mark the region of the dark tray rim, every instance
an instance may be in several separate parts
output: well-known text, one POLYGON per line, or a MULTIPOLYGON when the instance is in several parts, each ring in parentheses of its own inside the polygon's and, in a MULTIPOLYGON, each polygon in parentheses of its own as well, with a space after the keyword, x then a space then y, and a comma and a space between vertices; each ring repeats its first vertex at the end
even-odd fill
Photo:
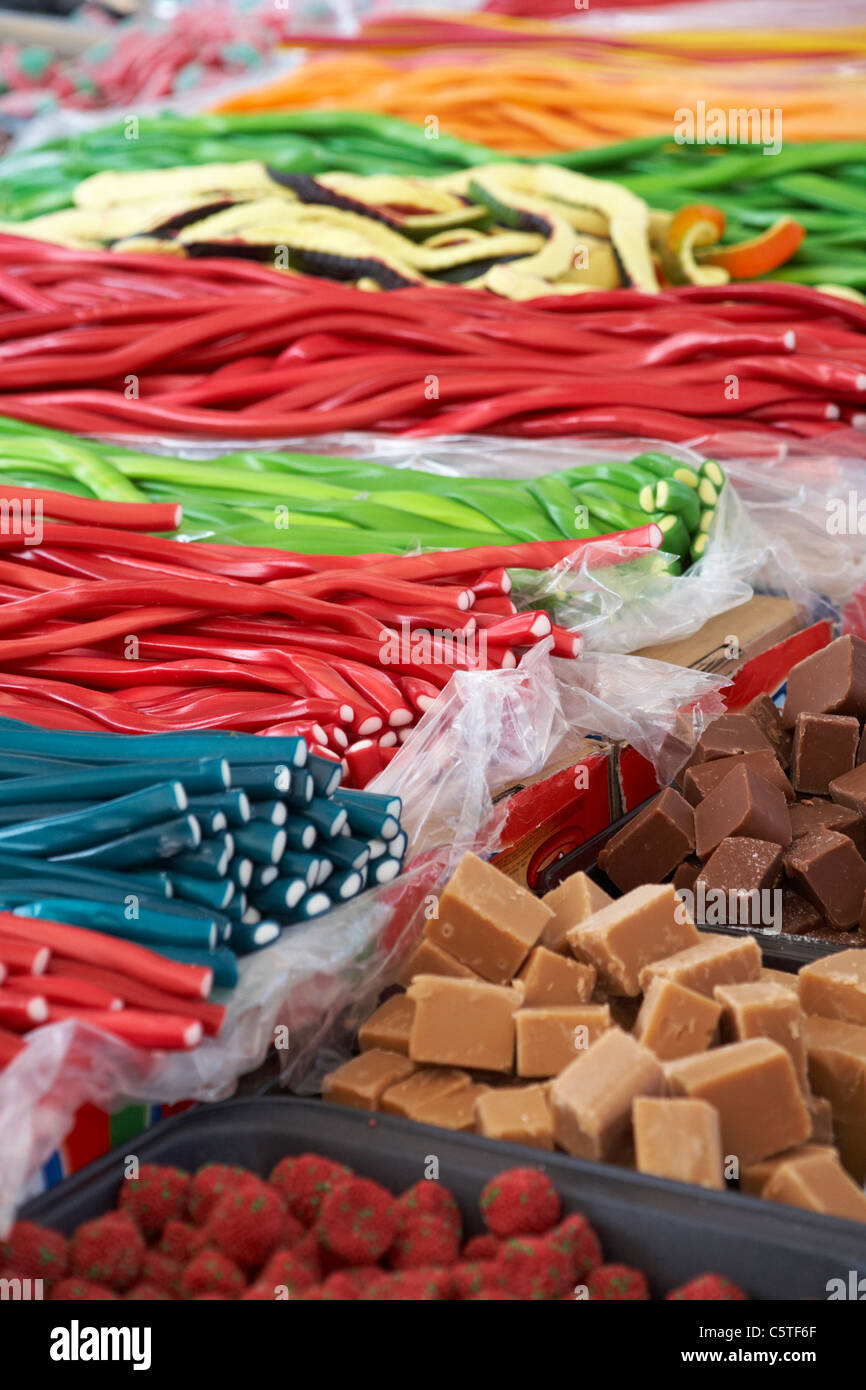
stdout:
MULTIPOLYGON (((206 1105, 161 1121, 128 1143, 144 1161, 149 1151, 175 1139, 207 1139, 209 1129, 219 1130, 234 1119, 240 1128, 261 1126, 273 1116, 285 1116, 287 1135, 293 1132, 292 1115, 316 1123, 333 1120, 369 1136, 371 1169, 386 1146, 381 1143, 382 1133, 418 1138, 429 1134, 430 1144, 457 1148, 470 1164, 475 1154, 483 1160, 495 1157, 501 1168, 535 1166, 570 1183, 651 1206, 661 1219, 666 1211, 683 1211, 694 1223, 699 1236, 701 1223, 724 1227, 741 1226, 743 1238, 760 1254, 761 1236, 788 1245, 806 1257, 810 1253, 832 1254, 838 1243, 838 1258, 866 1271, 866 1228, 859 1223, 770 1202, 731 1190, 718 1192, 626 1169, 471 1134, 460 1133, 385 1114, 335 1106, 320 1100, 286 1096, 254 1096, 206 1105)), ((23 1205, 17 1217, 50 1225, 66 1207, 111 1176, 117 1178, 122 1159, 117 1148, 23 1205)), ((164 1157, 159 1161, 184 1162, 164 1157)))

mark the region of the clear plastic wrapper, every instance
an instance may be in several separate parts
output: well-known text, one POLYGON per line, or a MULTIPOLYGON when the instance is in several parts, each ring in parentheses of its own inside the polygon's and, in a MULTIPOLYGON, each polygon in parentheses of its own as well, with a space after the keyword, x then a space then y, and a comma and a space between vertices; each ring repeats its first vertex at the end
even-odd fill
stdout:
POLYGON ((410 866, 405 874, 308 925, 293 927, 265 951, 244 959, 221 1036, 188 1053, 145 1053, 76 1022, 38 1029, 23 1053, 0 1074, 0 1230, 9 1224, 32 1179, 69 1130, 78 1106, 88 1101, 111 1110, 132 1100, 171 1103, 184 1099, 217 1100, 231 1094, 239 1077, 259 1064, 274 1041, 285 1077, 300 1086, 350 1002, 372 998, 421 930, 426 897, 438 891, 466 848, 488 856, 499 846, 505 809, 497 800, 507 788, 579 753, 581 733, 627 740, 655 762, 665 780, 687 756, 706 724, 721 711, 724 679, 643 660, 597 654, 578 664, 549 658, 546 643, 532 650, 516 670, 456 674, 372 789, 399 792, 404 802, 403 822, 410 834, 410 866))

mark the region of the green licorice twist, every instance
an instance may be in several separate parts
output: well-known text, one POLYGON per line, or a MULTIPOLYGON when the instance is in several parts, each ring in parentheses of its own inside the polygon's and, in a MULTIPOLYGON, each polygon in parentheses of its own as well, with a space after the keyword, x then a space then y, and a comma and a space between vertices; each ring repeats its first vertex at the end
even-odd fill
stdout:
POLYGON ((0 417, 0 482, 61 491, 108 500, 174 501, 183 504, 183 536, 324 554, 353 555, 377 551, 399 554, 411 549, 463 548, 502 543, 594 536, 657 522, 665 534, 664 550, 685 557, 709 527, 725 474, 716 462, 705 461, 700 473, 662 453, 647 453, 625 463, 589 463, 529 480, 475 479, 393 468, 367 460, 246 449, 204 462, 161 457, 0 417))

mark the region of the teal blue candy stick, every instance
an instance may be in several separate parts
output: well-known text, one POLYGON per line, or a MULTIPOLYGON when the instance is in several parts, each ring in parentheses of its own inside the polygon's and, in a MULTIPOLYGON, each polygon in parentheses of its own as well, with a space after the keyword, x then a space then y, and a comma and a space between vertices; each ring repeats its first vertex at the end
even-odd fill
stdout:
POLYGON ((284 828, 288 849, 297 851, 308 852, 315 846, 318 836, 315 825, 304 816, 291 815, 287 819, 284 828))
POLYGON ((174 892, 173 900, 196 904, 221 912, 225 910, 233 900, 237 891, 233 882, 228 878, 212 881, 178 873, 170 876, 174 892))
POLYGON ((234 853, 234 838, 232 834, 228 833, 202 840, 194 847, 195 853, 182 852, 173 860, 170 871, 210 880, 221 880, 227 876, 234 853))
POLYGON ((252 820, 248 825, 240 827, 234 832, 235 843, 237 851, 252 860, 256 864, 275 864, 279 862, 287 846, 287 835, 285 827, 275 826, 265 821, 252 820))
MULTIPOLYGON (((1 718, 0 723, 0 751, 75 759, 91 763, 150 762, 158 759, 224 757, 231 761, 245 758, 251 761, 261 761, 261 739, 258 735, 210 732, 194 730, 176 734, 126 735, 35 728, 20 721, 1 718)), ((303 738, 292 736, 276 736, 269 739, 269 751, 275 763, 284 763, 290 768, 304 768, 308 755, 307 746, 303 738)))
POLYGON ((371 878, 378 884, 390 882, 398 876, 402 867, 402 863, 400 859, 388 856, 375 861, 371 866, 371 878))
POLYGON ((280 927, 277 922, 261 920, 254 923, 247 924, 243 923, 233 925, 231 941, 232 948, 236 954, 245 955, 261 949, 270 944, 280 936, 280 927))
POLYGON ((231 768, 232 786, 243 789, 251 800, 270 800, 276 797, 284 800, 290 805, 298 806, 307 804, 316 792, 312 776, 306 768, 290 768, 285 762, 245 763, 232 759, 231 768))
POLYGON ((248 902, 245 893, 236 891, 234 896, 231 901, 224 910, 224 915, 228 917, 233 922, 237 922, 241 921, 248 906, 248 902))
POLYGON ((100 867, 130 869, 138 866, 151 865, 157 860, 170 858, 201 846, 201 830, 194 816, 186 815, 83 849, 53 856, 54 862, 61 863, 72 862, 92 864, 100 867))
POLYGON ((342 778, 342 763, 332 761, 315 754, 309 754, 307 768, 312 778, 316 796, 327 797, 332 795, 340 785, 342 778))
POLYGON ((239 976, 236 958, 231 950, 226 947, 218 947, 211 951, 172 945, 159 946, 159 953, 171 959, 210 968, 213 972, 213 984, 215 988, 233 989, 237 984, 239 976))
POLYGON ((48 897, 16 907, 14 915, 82 926, 148 946, 179 945, 211 950, 217 943, 218 929, 213 923, 197 918, 159 913, 139 906, 137 915, 130 921, 125 905, 95 900, 48 897))
MULTIPOLYGON (((209 795, 201 796, 191 796, 189 809, 194 814, 199 815, 201 811, 220 809, 224 812, 228 825, 232 827, 247 823, 251 817, 250 799, 242 789, 237 788, 209 795)), ((190 790, 182 775, 178 774, 188 791, 190 790)))
POLYGON ((310 888, 316 886, 321 860, 321 855, 287 850, 282 856, 279 866, 279 872, 283 875, 290 877, 303 877, 310 888))
POLYGON ((392 857, 400 859, 404 858, 408 843, 408 837, 405 831, 401 830, 397 835, 387 842, 387 853, 392 857))
POLYGON ((396 818, 400 817, 402 810, 402 801, 399 796, 382 794, 347 788, 340 788, 334 794, 334 800, 346 808, 357 807, 364 809, 371 807, 377 807, 384 813, 396 818))
POLYGON ((69 898, 99 901, 122 906, 128 911, 134 911, 141 907, 147 907, 154 911, 171 915, 192 915, 209 922, 214 922, 214 913, 192 904, 179 903, 174 899, 138 891, 138 879, 131 875, 123 889, 105 885, 95 873, 87 878, 67 877, 47 878, 40 873, 38 883, 33 876, 7 877, 0 880, 0 903, 16 906, 50 896, 54 898, 69 898))
MULTIPOLYGON (((169 899, 171 895, 171 886, 167 876, 159 871, 146 871, 136 870, 134 876, 113 873, 109 870, 92 867, 83 868, 71 862, 56 863, 46 860, 38 860, 38 873, 40 881, 50 884, 59 879, 71 882, 76 881, 86 886, 100 885, 122 897, 136 887, 140 886, 155 897, 169 899)), ((18 878, 24 870, 36 867, 20 856, 0 853, 0 887, 6 880, 18 878)))
POLYGON ((302 809, 311 802, 315 794, 315 782, 312 774, 305 769, 292 772, 290 784, 285 792, 280 793, 290 806, 302 809))
POLYGON ((220 808, 202 808, 197 802, 195 806, 191 805, 190 810, 195 816, 201 827, 203 837, 210 838, 218 836, 227 830, 228 824, 225 812, 220 808))
POLYGON ((283 913, 296 907, 308 891, 306 880, 300 876, 295 878, 279 878, 274 882, 255 893, 255 904, 261 910, 279 917, 283 913))
POLYGON ((250 802, 251 814, 251 821, 263 821, 279 826, 285 825, 288 817, 287 803, 282 800, 256 800, 250 802))
POLYGON ((5 788, 7 780, 34 776, 52 776, 65 777, 74 771, 91 771, 90 763, 57 758, 51 758, 2 750, 0 754, 0 784, 5 788))
POLYGON ((340 835, 327 844, 327 856, 337 866, 342 869, 359 870, 366 865, 370 857, 370 851, 368 842, 355 839, 350 836, 340 835))
MULTIPOLYGON (((37 801, 30 803, 21 803, 14 805, 0 805, 0 827, 13 826, 17 827, 29 822, 40 822, 57 814, 57 804, 37 801)), ((93 809, 95 803, 91 800, 62 802, 63 812, 75 812, 93 809)))
POLYGON ((276 797, 286 798, 290 790, 293 777, 306 778, 304 769, 292 769, 284 763, 276 761, 251 763, 232 758, 230 762, 231 784, 233 788, 242 789, 250 799, 272 799, 276 797))
POLYGON ((22 776, 0 783, 0 806, 35 803, 42 800, 66 803, 73 801, 104 801, 123 794, 145 789, 164 782, 180 781, 188 795, 219 792, 228 786, 229 765, 226 759, 211 758, 188 762, 162 761, 147 765, 138 764, 93 768, 69 764, 61 771, 44 775, 22 776))
POLYGON ((186 810, 188 799, 181 782, 173 781, 153 786, 85 809, 16 825, 0 827, 0 845, 27 855, 53 856, 83 849, 167 820, 186 810))
POLYGON ((254 867, 253 863, 249 858, 235 855, 231 860, 228 866, 227 873, 228 878, 234 883, 235 887, 242 890, 248 887, 252 878, 254 867))
POLYGON ((328 894, 319 890, 309 891, 296 907, 279 916, 282 924, 291 924, 314 919, 329 911, 333 905, 332 900, 328 894))
MULTIPOLYGON (((374 839, 388 841, 394 838, 400 831, 400 823, 395 814, 372 805, 354 804, 346 807, 350 834, 360 839, 374 839)), ((345 794, 342 789, 333 797, 334 803, 345 794)))
POLYGON ((348 816, 345 808, 332 799, 315 797, 304 809, 303 818, 312 823, 318 833, 324 837, 330 839, 341 834, 348 821, 348 816))
POLYGON ((352 898, 362 891, 365 883, 365 872, 352 869, 343 869, 332 873, 328 880, 328 895, 337 900, 347 900, 352 898))
POLYGON ((275 881, 280 875, 280 870, 278 865, 254 865, 250 886, 251 893, 266 887, 275 881))

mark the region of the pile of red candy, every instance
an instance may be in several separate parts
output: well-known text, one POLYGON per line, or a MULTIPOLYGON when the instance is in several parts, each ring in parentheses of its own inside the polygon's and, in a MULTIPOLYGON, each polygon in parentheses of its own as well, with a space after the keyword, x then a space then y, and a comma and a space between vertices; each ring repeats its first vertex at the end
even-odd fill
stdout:
MULTIPOLYGON (((71 1238, 24 1220, 17 1223, 0 1247, 0 1278, 41 1278, 52 1300, 254 1300, 357 1301, 650 1299, 647 1278, 638 1268, 604 1263, 600 1241, 589 1222, 577 1212, 561 1217, 561 1200, 549 1178, 533 1167, 509 1169, 491 1180, 482 1191, 480 1205, 486 1233, 463 1240, 461 1214, 452 1193, 436 1181, 422 1179, 396 1199, 386 1188, 323 1156, 305 1154, 280 1160, 266 1181, 244 1168, 211 1162, 192 1175, 176 1167, 142 1164, 137 1178, 123 1182, 116 1211, 82 1224, 71 1238)), ((717 1274, 704 1274, 665 1295, 671 1300, 726 1300, 746 1298, 736 1286, 717 1274)))

